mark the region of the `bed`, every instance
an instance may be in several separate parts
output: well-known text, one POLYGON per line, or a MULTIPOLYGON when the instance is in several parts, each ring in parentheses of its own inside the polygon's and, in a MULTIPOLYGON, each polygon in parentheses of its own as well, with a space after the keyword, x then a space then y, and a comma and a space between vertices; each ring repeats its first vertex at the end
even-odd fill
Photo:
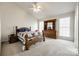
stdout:
POLYGON ((45 41, 44 33, 42 31, 42 36, 38 30, 34 31, 31 30, 31 26, 30 28, 24 27, 18 28, 18 26, 16 26, 16 36, 18 37, 19 41, 21 41, 24 46, 24 50, 29 50, 30 46, 38 42, 45 41))

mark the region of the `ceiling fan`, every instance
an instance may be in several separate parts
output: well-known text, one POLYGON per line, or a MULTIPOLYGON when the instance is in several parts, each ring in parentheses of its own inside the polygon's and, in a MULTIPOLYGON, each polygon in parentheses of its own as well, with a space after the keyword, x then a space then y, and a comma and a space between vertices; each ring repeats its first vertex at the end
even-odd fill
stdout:
POLYGON ((37 2, 35 2, 32 4, 32 8, 31 9, 35 12, 37 13, 38 12, 41 10, 41 6, 39 6, 37 2))

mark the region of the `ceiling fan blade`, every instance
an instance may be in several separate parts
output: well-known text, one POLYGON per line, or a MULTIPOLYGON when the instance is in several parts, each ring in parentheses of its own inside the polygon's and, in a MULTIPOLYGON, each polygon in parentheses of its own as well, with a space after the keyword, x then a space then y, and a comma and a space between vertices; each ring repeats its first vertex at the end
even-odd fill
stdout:
POLYGON ((32 5, 32 6, 33 7, 28 9, 33 9, 37 7, 36 4, 38 3, 34 2, 32 5))

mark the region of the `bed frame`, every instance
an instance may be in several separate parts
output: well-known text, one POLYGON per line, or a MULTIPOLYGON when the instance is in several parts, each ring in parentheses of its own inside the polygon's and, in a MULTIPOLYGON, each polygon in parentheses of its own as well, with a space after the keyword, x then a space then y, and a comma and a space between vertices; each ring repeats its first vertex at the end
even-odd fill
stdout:
MULTIPOLYGON (((26 34, 25 37, 26 42, 25 45, 25 50, 29 50, 29 47, 39 41, 37 39, 35 36, 31 38, 35 38, 31 40, 27 40, 29 39, 27 38, 32 39, 28 37, 28 34, 26 34)), ((19 29, 18 26, 15 27, 16 31, 16 35, 18 38, 17 34, 18 34, 17 30, 19 29)), ((44 32, 42 30, 42 32, 43 36, 42 34, 43 40, 44 42, 45 40, 44 32)), ((30 28, 31 30, 31 27, 30 28)))

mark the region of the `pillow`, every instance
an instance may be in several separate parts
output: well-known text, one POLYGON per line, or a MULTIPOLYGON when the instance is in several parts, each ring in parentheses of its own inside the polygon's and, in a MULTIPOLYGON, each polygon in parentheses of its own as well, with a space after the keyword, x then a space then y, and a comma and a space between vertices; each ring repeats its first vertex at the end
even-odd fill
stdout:
POLYGON ((39 35, 41 33, 37 30, 35 30, 34 34, 37 35, 39 35))
POLYGON ((29 28, 23 27, 21 28, 20 28, 16 31, 20 32, 31 31, 29 28))

